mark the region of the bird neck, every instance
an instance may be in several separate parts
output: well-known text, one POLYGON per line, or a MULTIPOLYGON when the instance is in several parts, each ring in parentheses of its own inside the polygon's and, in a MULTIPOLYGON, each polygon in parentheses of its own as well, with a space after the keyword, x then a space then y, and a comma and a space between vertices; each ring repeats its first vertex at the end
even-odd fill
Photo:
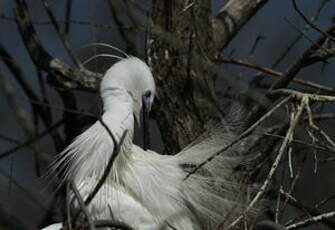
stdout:
POLYGON ((118 182, 122 181, 122 172, 130 162, 131 156, 132 151, 131 151, 133 139, 134 130, 134 126, 133 105, 131 98, 128 94, 117 92, 110 93, 107 95, 105 94, 103 98, 104 106, 104 112, 102 118, 103 121, 115 137, 116 141, 120 143, 121 138, 125 131, 128 131, 124 139, 121 147, 113 166, 113 177, 114 182, 118 182))
POLYGON ((113 134, 115 137, 117 142, 119 142, 124 132, 127 131, 126 139, 133 139, 134 126, 133 107, 131 98, 126 95, 119 95, 117 96, 111 96, 103 98, 104 102, 104 112, 102 117, 103 121, 113 134))

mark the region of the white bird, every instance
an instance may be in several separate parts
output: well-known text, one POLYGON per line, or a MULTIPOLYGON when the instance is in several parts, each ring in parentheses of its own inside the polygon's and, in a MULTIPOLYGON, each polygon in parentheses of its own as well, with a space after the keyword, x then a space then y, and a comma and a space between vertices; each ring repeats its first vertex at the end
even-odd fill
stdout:
MULTIPOLYGON (((240 214, 245 206, 245 196, 243 188, 238 184, 234 175, 234 169, 241 161, 241 156, 234 150, 227 151, 206 164, 185 180, 187 173, 214 153, 224 148, 235 136, 225 125, 220 124, 199 138, 176 155, 161 155, 150 150, 145 150, 133 143, 134 122, 140 123, 141 110, 149 111, 154 101, 156 89, 153 76, 148 66, 142 61, 135 57, 126 57, 116 63, 106 72, 102 81, 100 91, 103 102, 103 111, 102 120, 113 134, 118 142, 126 129, 128 131, 108 177, 104 184, 88 206, 88 210, 94 219, 112 219, 126 223, 134 229, 144 230, 159 229, 198 230, 210 230, 225 226, 240 214)), ((82 197, 86 199, 100 179, 115 147, 112 139, 107 130, 100 121, 98 121, 76 138, 60 155, 53 167, 55 171, 59 169, 65 171, 64 180, 72 181, 78 189, 82 197)), ((52 229, 60 229, 59 225, 52 229)))

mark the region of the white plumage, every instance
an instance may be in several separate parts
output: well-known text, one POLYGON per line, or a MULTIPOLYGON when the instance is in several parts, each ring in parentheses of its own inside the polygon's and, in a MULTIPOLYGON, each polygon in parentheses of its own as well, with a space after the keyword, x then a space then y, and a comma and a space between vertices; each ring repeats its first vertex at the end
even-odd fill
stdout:
MULTIPOLYGON (((244 205, 242 188, 237 184, 233 174, 233 168, 241 162, 241 157, 232 150, 228 151, 217 157, 188 178, 184 180, 189 170, 198 165, 214 153, 221 150, 234 138, 234 134, 229 131, 225 125, 221 124, 198 139, 175 156, 161 155, 152 151, 145 151, 133 143, 134 122, 139 122, 143 95, 147 95, 151 106, 154 100, 155 86, 151 71, 146 64, 136 57, 128 57, 114 64, 106 73, 101 84, 101 93, 104 109, 102 119, 119 142, 124 131, 128 130, 119 154, 105 183, 90 204, 88 210, 95 219, 113 219, 127 223, 135 229, 159 229, 164 226, 168 229, 189 230, 216 229, 220 226, 225 226, 241 211, 244 205)), ((84 199, 90 194, 101 177, 114 148, 113 140, 103 125, 98 121, 79 136, 63 151, 53 167, 58 170, 64 170, 66 174, 65 179, 73 181, 84 199)))

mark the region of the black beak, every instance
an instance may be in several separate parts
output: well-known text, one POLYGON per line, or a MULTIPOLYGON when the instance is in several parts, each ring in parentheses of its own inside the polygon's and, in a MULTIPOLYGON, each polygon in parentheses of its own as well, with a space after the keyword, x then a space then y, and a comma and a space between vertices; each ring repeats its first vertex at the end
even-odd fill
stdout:
POLYGON ((149 149, 150 149, 150 140, 149 125, 149 121, 150 103, 149 98, 145 96, 143 96, 142 99, 142 111, 143 133, 143 148, 145 151, 149 149))

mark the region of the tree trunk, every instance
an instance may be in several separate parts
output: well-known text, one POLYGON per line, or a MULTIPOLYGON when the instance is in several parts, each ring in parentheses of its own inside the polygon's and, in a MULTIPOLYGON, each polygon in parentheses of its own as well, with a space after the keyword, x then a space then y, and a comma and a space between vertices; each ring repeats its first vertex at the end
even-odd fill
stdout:
POLYGON ((219 56, 223 49, 250 19, 268 0, 230 0, 219 12, 214 18, 211 13, 211 0, 188 1, 180 0, 156 0, 153 4, 153 25, 149 55, 155 76, 157 88, 157 99, 154 105, 154 114, 159 126, 165 146, 165 153, 175 153, 203 133, 206 127, 218 122, 222 117, 215 91, 215 73, 219 68, 215 64, 215 59, 219 56))
POLYGON ((211 13, 209 0, 201 0, 190 6, 185 5, 186 1, 175 1, 166 0, 162 1, 155 1, 153 8, 153 16, 154 28, 152 36, 153 42, 151 46, 150 56, 152 57, 152 64, 157 86, 157 101, 155 102, 154 115, 160 128, 165 146, 165 152, 170 153, 175 153, 202 133, 207 125, 210 125, 219 120, 221 115, 218 109, 217 100, 215 95, 213 75, 211 73, 207 63, 211 62, 215 56, 212 30, 210 18, 211 13))

